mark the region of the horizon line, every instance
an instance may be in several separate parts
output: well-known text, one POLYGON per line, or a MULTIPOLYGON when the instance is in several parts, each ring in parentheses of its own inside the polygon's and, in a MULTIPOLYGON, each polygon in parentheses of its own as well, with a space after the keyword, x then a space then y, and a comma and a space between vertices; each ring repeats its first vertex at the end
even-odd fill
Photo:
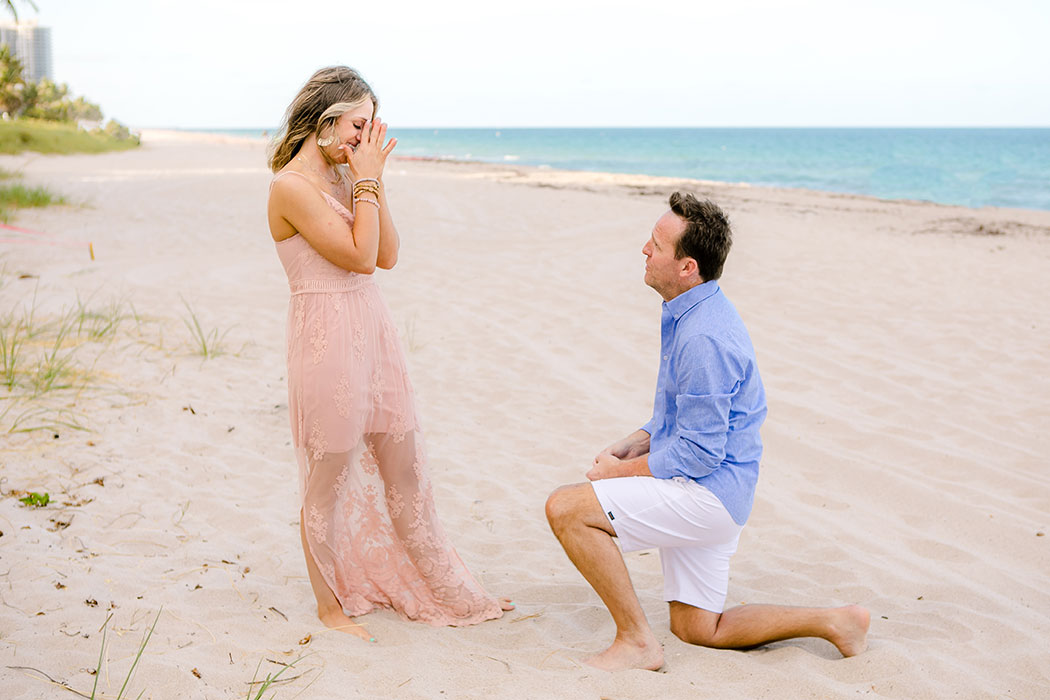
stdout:
MULTIPOLYGON (((702 126, 690 125, 514 125, 447 126, 423 125, 396 126, 391 129, 432 130, 505 130, 550 129, 568 130, 573 129, 604 129, 617 130, 648 129, 652 130, 663 129, 859 129, 1010 129, 1050 129, 1050 125, 1033 125, 1025 124, 1003 125, 976 124, 964 125, 901 125, 706 125, 702 126)), ((206 132, 210 130, 227 131, 231 130, 276 132, 280 127, 236 126, 212 126, 140 126, 132 127, 138 130, 174 130, 206 132)))

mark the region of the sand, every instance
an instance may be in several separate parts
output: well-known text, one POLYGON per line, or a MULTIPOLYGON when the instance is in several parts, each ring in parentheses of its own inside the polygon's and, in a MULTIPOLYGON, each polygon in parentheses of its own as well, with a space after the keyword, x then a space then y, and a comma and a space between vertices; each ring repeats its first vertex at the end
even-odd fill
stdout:
POLYGON ((891 698, 1036 698, 1050 696, 1049 654, 1050 396, 1050 212, 964 208, 802 191, 402 159, 388 164, 389 198, 403 241, 400 264, 379 279, 403 338, 429 445, 439 511, 463 559, 489 589, 518 603, 503 619, 460 630, 407 623, 384 611, 359 618, 379 640, 374 645, 324 630, 316 618, 298 537, 295 461, 289 440, 283 357, 287 286, 263 218, 268 174, 259 141, 148 132, 139 151, 91 156, 6 156, 0 165, 66 196, 70 205, 18 212, 15 225, 51 235, 4 231, 0 251, 0 319, 35 305, 38 327, 77 304, 124 309, 117 332, 75 350, 78 390, 53 390, 30 402, 0 386, 0 693, 9 700, 73 696, 44 677, 90 695, 106 628, 99 692, 115 698, 146 630, 157 621, 128 690, 145 698, 244 698, 251 682, 304 655, 276 689, 277 698, 823 698, 867 695, 891 698), (821 639, 792 640, 745 652, 693 648, 670 635, 656 552, 626 556, 641 601, 667 654, 663 672, 601 673, 579 663, 612 639, 612 620, 551 536, 542 511, 546 495, 559 484, 580 481, 594 453, 648 420, 658 360, 660 298, 642 283, 642 244, 677 187, 691 188, 722 203, 735 223, 736 240, 721 283, 751 330, 770 401, 756 505, 733 562, 728 601, 815 605, 863 604, 873 612, 869 651, 845 660, 821 639), (225 354, 204 358, 186 326, 191 311, 225 354), (23 507, 16 494, 48 491, 48 507, 23 507))

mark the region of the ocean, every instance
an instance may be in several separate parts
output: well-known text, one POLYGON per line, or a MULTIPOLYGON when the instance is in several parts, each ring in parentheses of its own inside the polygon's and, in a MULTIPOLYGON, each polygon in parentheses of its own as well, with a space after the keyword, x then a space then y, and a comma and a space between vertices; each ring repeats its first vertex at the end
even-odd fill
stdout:
MULTIPOLYGON (((465 129, 442 128, 436 129, 391 129, 389 133, 399 139, 398 155, 525 165, 561 169, 655 175, 868 195, 881 198, 920 200, 973 207, 994 206, 1050 210, 1050 128, 475 128, 465 129)), ((262 130, 226 130, 222 132, 261 135, 262 130)))

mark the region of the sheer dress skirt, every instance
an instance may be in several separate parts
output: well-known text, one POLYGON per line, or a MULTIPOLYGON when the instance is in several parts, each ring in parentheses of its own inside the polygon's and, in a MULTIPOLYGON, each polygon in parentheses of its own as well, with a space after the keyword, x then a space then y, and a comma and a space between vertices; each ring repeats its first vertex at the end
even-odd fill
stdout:
POLYGON ((402 617, 438 625, 465 625, 500 617, 502 608, 471 575, 445 536, 437 517, 418 417, 398 335, 377 287, 370 276, 354 275, 340 280, 317 280, 293 285, 288 328, 289 414, 299 469, 302 515, 307 544, 320 572, 348 615, 358 616, 379 607, 395 610, 402 617))

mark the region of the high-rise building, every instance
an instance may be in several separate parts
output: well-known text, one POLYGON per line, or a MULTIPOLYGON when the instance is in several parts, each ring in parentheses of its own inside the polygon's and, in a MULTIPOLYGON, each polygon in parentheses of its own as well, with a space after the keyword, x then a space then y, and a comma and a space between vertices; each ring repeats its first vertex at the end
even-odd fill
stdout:
POLYGON ((51 28, 38 26, 36 21, 15 22, 0 23, 0 44, 6 44, 17 59, 22 62, 24 69, 24 79, 34 81, 38 81, 44 78, 53 80, 51 41, 51 28))

